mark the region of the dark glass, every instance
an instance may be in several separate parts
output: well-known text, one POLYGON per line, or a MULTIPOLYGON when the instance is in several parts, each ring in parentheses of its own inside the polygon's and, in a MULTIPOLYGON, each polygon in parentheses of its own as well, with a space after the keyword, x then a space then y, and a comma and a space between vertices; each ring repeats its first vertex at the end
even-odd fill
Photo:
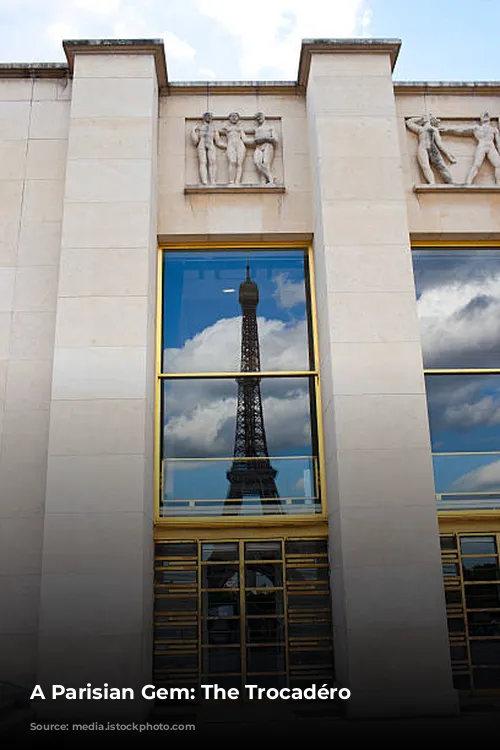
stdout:
POLYGON ((246 623, 247 633, 247 643, 251 644, 258 643, 264 643, 285 642, 284 620, 271 617, 267 617, 262 619, 254 618, 248 619, 246 623))
POLYGON ((328 566, 323 567, 303 568, 287 568, 287 581, 294 582, 299 582, 303 581, 305 583, 319 581, 328 581, 328 566))
POLYGON ((453 674, 453 685, 456 690, 470 690, 470 676, 467 674, 453 674))
POLYGON ((251 588, 281 587, 283 584, 283 568, 281 563, 274 564, 272 563, 247 563, 245 566, 245 586, 251 588))
POLYGON ((425 368, 500 368, 500 334, 497 324, 500 299, 497 280, 500 273, 500 250, 492 248, 457 249, 452 248, 416 250, 412 252, 424 363, 425 368))
POLYGON ((457 589, 445 589, 445 600, 448 605, 453 605, 462 604, 462 597, 461 590, 457 589))
POLYGON ((442 566, 443 577, 455 577, 459 575, 459 568, 457 563, 443 563, 442 566))
POLYGON ((307 555, 328 554, 328 543, 326 539, 322 540, 289 540, 285 542, 285 551, 286 555, 307 555))
POLYGON ((325 666, 330 667, 332 662, 332 653, 331 649, 319 648, 321 649, 310 649, 290 650, 289 656, 290 662, 290 666, 294 667, 295 666, 325 666))
POLYGON ((500 688, 500 669, 496 668, 488 668, 484 669, 478 668, 474 668, 473 672, 474 688, 477 689, 487 689, 500 688))
MULTIPOLYGON (((267 689, 272 688, 279 689, 286 686, 287 683, 285 674, 271 674, 273 675, 253 673, 250 680, 247 681, 248 684, 257 684, 259 688, 263 688, 267 689)), ((273 700, 264 698, 260 700, 273 700)), ((309 683, 308 687, 310 687, 309 683)))
POLYGON ((163 302, 163 372, 237 372, 240 368, 241 310, 239 299, 240 285, 246 281, 248 262, 251 281, 257 285, 258 299, 257 314, 261 369, 269 371, 313 369, 309 354, 308 318, 306 300, 306 258, 303 250, 245 250, 210 252, 204 251, 170 252, 164 253, 163 302))
POLYGON ((302 610, 325 610, 331 607, 329 594, 308 594, 304 592, 297 593, 289 590, 288 595, 288 606, 289 610, 299 609, 302 610))
POLYGON ((451 551, 457 549, 457 541, 455 536, 440 536, 440 546, 443 551, 449 550, 451 551))
POLYGON ((473 555, 496 554, 496 541, 494 536, 472 536, 466 537, 464 536, 460 538, 460 542, 462 555, 473 555))
POLYGON ((279 541, 266 541, 262 542, 249 542, 245 543, 245 560, 266 560, 281 559, 282 555, 282 543, 279 541))
POLYGON ((235 616, 239 616, 239 591, 223 591, 205 592, 202 595, 203 617, 217 617, 222 618, 235 616))
POLYGON ((470 645, 471 653, 471 660, 473 665, 487 666, 488 665, 496 665, 500 666, 500 640, 498 641, 471 641, 470 645))
POLYGON ((236 647, 229 648, 205 647, 202 652, 203 674, 210 674, 238 673, 241 669, 240 648, 236 647))
POLYGON ((496 557, 480 557, 476 558, 462 557, 462 563, 464 580, 469 581, 500 580, 500 571, 498 567, 498 561, 496 557))
POLYGON ((246 602, 246 611, 248 616, 269 615, 279 615, 283 614, 283 590, 272 589, 267 591, 263 590, 257 591, 248 590, 245 592, 246 602))
POLYGON ((448 629, 450 634, 465 633, 465 622, 463 618, 448 618, 448 629))
POLYGON ((285 671, 285 651, 284 646, 252 646, 247 648, 247 670, 249 673, 258 672, 281 672, 285 671))
POLYGON ((221 589, 228 588, 235 589, 239 588, 239 569, 238 565, 223 565, 225 564, 209 565, 202 565, 202 587, 208 589, 221 589))
POLYGON ((465 589, 465 595, 467 608, 472 609, 477 609, 500 608, 500 585, 468 584, 465 589))
POLYGON ((288 629, 289 639, 297 639, 312 640, 320 638, 332 638, 332 626, 330 622, 313 621, 305 623, 301 622, 289 622, 288 629))
POLYGON ((167 654, 155 655, 154 658, 154 670, 171 671, 179 671, 197 670, 198 666, 198 656, 196 652, 191 654, 183 652, 184 653, 165 655, 167 654))
POLYGON ((198 631, 196 626, 183 626, 173 625, 169 626, 155 627, 154 634, 155 640, 165 640, 169 641, 171 640, 182 641, 197 640, 198 636, 198 631))
MULTIPOLYGON (((500 374, 464 375, 426 375, 426 385, 432 447, 434 453, 461 452, 474 452, 483 454, 489 451, 500 451, 500 423, 494 418, 500 406, 500 374)), ((473 475, 469 476, 471 469, 470 459, 463 458, 463 471, 443 490, 438 482, 437 491, 456 492, 491 491, 500 489, 500 483, 492 470, 480 472, 481 466, 475 469, 473 475)), ((492 462, 492 457, 488 456, 487 461, 492 462)), ((500 462, 500 455, 495 459, 500 462)))
POLYGON ((215 645, 227 645, 240 643, 240 619, 217 619, 215 620, 203 620, 203 643, 215 645))
POLYGON ((467 661, 468 655, 466 646, 450 646, 450 656, 453 661, 467 661))
POLYGON ((202 561, 210 561, 214 562, 229 561, 237 561, 239 558, 239 548, 238 543, 226 543, 223 542, 219 543, 206 543, 202 544, 202 561))
POLYGON ((198 605, 198 601, 196 596, 164 596, 158 595, 155 599, 155 610, 159 612, 196 612, 198 605))
POLYGON ((198 545, 195 543, 156 543, 155 548, 155 555, 158 557, 190 557, 197 558, 198 552, 198 545))
POLYGON ((468 614, 468 619, 469 635, 483 637, 500 635, 500 612, 477 612, 468 614))
POLYGON ((191 584, 195 585, 197 581, 197 570, 180 570, 164 569, 155 571, 155 581, 159 584, 171 584, 175 585, 184 584, 191 584))

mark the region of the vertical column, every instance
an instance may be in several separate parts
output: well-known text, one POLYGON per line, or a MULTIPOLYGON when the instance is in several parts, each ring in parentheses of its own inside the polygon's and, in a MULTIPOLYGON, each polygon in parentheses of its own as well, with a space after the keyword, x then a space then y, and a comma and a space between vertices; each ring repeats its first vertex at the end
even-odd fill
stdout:
MULTIPOLYGON (((158 94, 154 48, 134 54, 134 43, 127 49, 74 48, 74 73, 65 186, 60 275, 58 293, 51 406, 39 632, 39 683, 45 685, 86 686, 132 687, 140 697, 140 686, 151 681, 153 500, 152 459, 154 368, 154 316, 156 251, 156 141, 158 94)), ((95 713, 96 708, 130 714, 133 709, 130 701, 93 702, 69 701, 71 711, 95 713)), ((69 707, 59 704, 49 709, 58 713, 69 707)))
POLYGON ((352 691, 349 707, 354 715, 413 715, 456 711, 451 679, 426 403, 413 278, 390 64, 400 44, 362 40, 355 42, 309 43, 303 50, 303 59, 311 63, 306 90, 315 203, 315 251, 327 470, 327 489, 332 577, 335 655, 338 681, 352 691))

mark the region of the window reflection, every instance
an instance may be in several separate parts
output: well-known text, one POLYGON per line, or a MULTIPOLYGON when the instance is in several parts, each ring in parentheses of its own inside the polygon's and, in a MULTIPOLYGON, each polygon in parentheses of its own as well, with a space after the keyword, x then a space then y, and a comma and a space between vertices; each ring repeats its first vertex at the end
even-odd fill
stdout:
POLYGON ((429 249, 415 250, 412 254, 425 368, 500 368, 500 250, 491 248, 457 249, 429 249))
POLYGON ((250 251, 194 252, 164 253, 164 319, 169 323, 163 327, 163 372, 237 372, 240 368, 241 312, 238 297, 239 286, 245 276, 248 261, 252 278, 258 285, 259 292, 258 317, 261 363, 260 369, 265 371, 310 370, 306 297, 306 259, 303 251, 250 251))

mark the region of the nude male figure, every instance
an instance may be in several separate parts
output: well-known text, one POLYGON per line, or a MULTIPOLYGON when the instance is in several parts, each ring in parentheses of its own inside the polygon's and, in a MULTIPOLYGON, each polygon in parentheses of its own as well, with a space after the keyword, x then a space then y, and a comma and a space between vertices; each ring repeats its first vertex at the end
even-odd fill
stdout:
POLYGON ((494 168, 495 180, 496 185, 500 185, 500 133, 499 128, 492 125, 490 116, 488 112, 484 112, 480 118, 480 124, 466 127, 441 127, 439 131, 457 135, 471 135, 475 137, 477 144, 472 166, 467 176, 465 184, 471 185, 485 159, 487 159, 494 168))
POLYGON ((417 134, 419 139, 418 143, 417 160, 423 173, 425 178, 429 184, 435 184, 434 174, 431 165, 435 167, 445 183, 452 184, 453 180, 452 176, 442 156, 446 156, 451 163, 456 163, 455 157, 448 151, 444 145, 440 135, 440 123, 439 119, 429 115, 418 118, 410 118, 405 122, 408 129, 417 134))
POLYGON ((241 184, 244 162, 246 154, 246 146, 255 144, 253 138, 249 138, 243 126, 240 121, 240 115, 236 112, 231 112, 228 117, 229 123, 222 128, 220 132, 226 135, 227 139, 226 149, 228 161, 228 185, 241 184))
POLYGON ((197 147, 200 177, 202 185, 216 185, 216 147, 225 149, 226 145, 221 139, 218 131, 212 123, 213 117, 212 113, 206 112, 203 116, 203 123, 195 126, 192 131, 191 136, 193 144, 197 147))
POLYGON ((255 145, 254 158, 254 163, 257 170, 265 179, 267 184, 274 185, 274 178, 271 169, 274 156, 274 150, 278 143, 277 135, 273 127, 265 125, 265 117, 263 113, 259 112, 254 116, 257 123, 254 138, 255 145))

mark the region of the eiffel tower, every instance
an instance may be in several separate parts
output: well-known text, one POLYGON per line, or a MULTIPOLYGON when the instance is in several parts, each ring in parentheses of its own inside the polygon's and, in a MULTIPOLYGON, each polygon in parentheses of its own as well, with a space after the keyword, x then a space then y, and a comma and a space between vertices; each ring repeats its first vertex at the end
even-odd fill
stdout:
MULTIPOLYGON (((226 475, 230 485, 227 496, 228 500, 240 500, 240 502, 225 502, 224 514, 233 514, 241 508, 241 501, 246 497, 260 497, 264 513, 272 513, 281 512, 279 496, 275 481, 277 472, 270 464, 263 415, 259 376, 238 378, 238 395, 235 440, 232 466, 226 475)), ((250 277, 250 267, 247 261, 245 281, 239 285, 239 301, 242 311, 241 359, 240 372, 260 372, 260 356, 257 317, 256 312, 259 300, 258 286, 250 277)))

